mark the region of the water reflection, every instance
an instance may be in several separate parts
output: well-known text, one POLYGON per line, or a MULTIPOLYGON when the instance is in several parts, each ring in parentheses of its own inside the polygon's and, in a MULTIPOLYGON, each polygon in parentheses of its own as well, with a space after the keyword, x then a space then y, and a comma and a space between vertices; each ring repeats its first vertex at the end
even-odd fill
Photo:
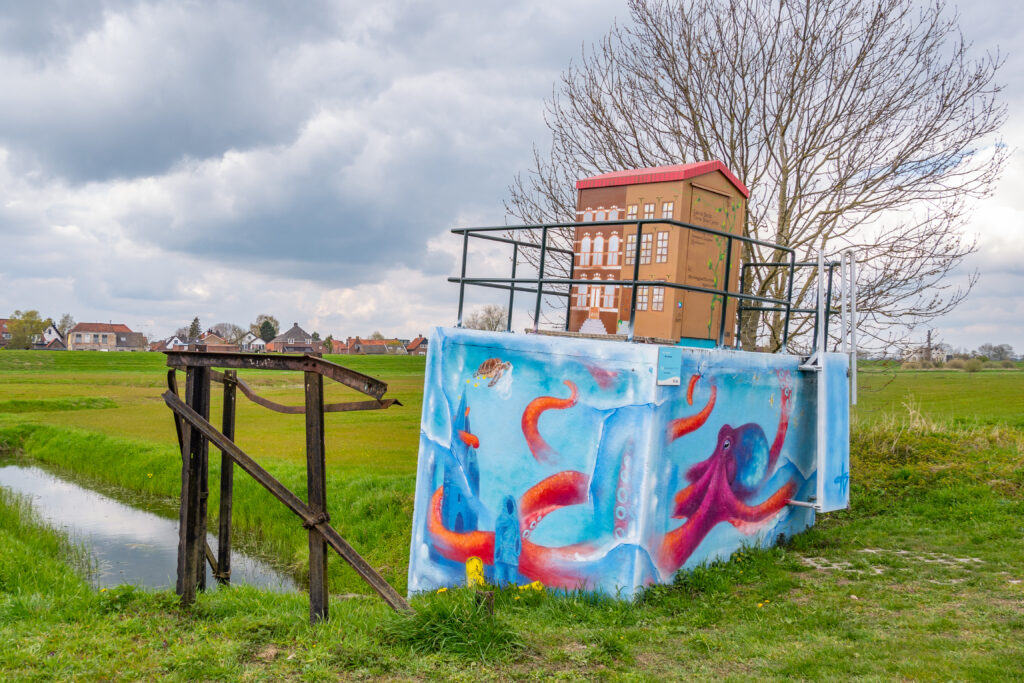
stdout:
MULTIPOLYGON (((177 522, 130 506, 57 477, 37 467, 0 466, 0 485, 30 498, 35 509, 48 524, 67 533, 75 542, 81 543, 89 549, 97 569, 94 580, 98 587, 111 587, 124 583, 153 588, 173 588, 175 584, 178 535, 177 522)), ((253 585, 280 591, 298 590, 296 584, 288 577, 277 572, 266 563, 233 550, 232 555, 232 583, 253 585)), ((207 588, 212 589, 218 586, 207 564, 207 588)), ((208 537, 211 547, 216 549, 216 539, 211 533, 208 537)))

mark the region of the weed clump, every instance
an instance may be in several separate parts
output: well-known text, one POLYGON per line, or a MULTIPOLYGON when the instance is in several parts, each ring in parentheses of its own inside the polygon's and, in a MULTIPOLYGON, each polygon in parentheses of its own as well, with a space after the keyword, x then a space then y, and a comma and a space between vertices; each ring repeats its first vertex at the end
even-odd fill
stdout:
POLYGON ((382 624, 378 632, 378 638, 383 644, 407 647, 416 654, 439 653, 468 659, 485 660, 503 659, 526 648, 522 636, 489 609, 486 601, 478 600, 473 590, 452 590, 445 593, 425 596, 414 603, 415 612, 410 614, 394 613, 382 624))
POLYGON ((965 362, 964 368, 966 372, 973 373, 982 370, 984 364, 979 358, 973 358, 965 362))

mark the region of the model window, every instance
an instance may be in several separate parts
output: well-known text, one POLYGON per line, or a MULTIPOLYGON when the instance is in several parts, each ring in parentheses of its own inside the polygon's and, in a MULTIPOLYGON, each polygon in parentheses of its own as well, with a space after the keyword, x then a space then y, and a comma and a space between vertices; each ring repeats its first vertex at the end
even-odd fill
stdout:
POLYGON ((580 266, 590 266, 591 239, 589 233, 585 233, 583 238, 581 241, 581 245, 580 252, 581 250, 580 266))
POLYGON ((99 343, 99 335, 97 334, 93 334, 93 343, 99 343))
POLYGON ((662 218, 667 219, 672 219, 673 215, 674 203, 672 202, 664 202, 662 205, 662 218))
POLYGON ((601 304, 601 300, 602 288, 600 285, 595 285, 590 288, 591 292, 590 301, 590 306, 594 308, 599 308, 601 304))
POLYGON ((653 287, 651 307, 653 311, 660 311, 664 310, 664 299, 665 287, 653 287))
POLYGON ((657 234, 657 241, 656 262, 661 263, 667 262, 668 258, 668 231, 659 231, 657 234))
POLYGON ((627 207, 627 211, 626 220, 633 220, 637 218, 638 212, 638 205, 634 204, 627 207))
POLYGON ((638 288, 636 310, 641 311, 646 311, 648 306, 649 287, 643 286, 638 288))
POLYGON ((583 222, 589 222, 593 221, 593 212, 589 210, 588 210, 584 212, 583 217, 583 222))
POLYGON ((613 266, 618 265, 619 258, 618 260, 620 245, 620 240, 617 234, 613 233, 609 239, 608 250, 608 265, 613 266))
MULTIPOLYGON (((604 302, 603 304, 604 308, 615 308, 615 303, 614 298, 616 286, 612 285, 604 285, 604 302)), ((611 279, 610 275, 607 279, 611 279)))
POLYGON ((628 265, 632 265, 635 261, 636 239, 636 234, 628 234, 626 240, 626 246, 625 263, 628 265))
POLYGON ((617 208, 613 208, 608 211, 608 220, 619 220, 619 212, 617 208))
MULTIPOLYGON (((586 305, 587 297, 587 285, 581 285, 577 287, 577 300, 576 305, 581 308, 586 305)), ((586 275, 581 275, 579 279, 586 280, 586 275)))
POLYGON ((655 217, 655 203, 644 203, 644 219, 651 219, 655 217))
POLYGON ((603 265, 604 237, 599 233, 595 238, 593 244, 593 266, 599 266, 603 265))
POLYGON ((601 210, 596 212, 595 216, 595 220, 598 221, 602 221, 606 220, 606 215, 605 211, 601 210))
POLYGON ((653 240, 653 235, 649 233, 642 235, 641 254, 640 264, 651 264, 651 255, 653 240))
POLYGON ((75 336, 75 341, 79 341, 79 343, 82 339, 82 335, 80 333, 76 333, 75 336))

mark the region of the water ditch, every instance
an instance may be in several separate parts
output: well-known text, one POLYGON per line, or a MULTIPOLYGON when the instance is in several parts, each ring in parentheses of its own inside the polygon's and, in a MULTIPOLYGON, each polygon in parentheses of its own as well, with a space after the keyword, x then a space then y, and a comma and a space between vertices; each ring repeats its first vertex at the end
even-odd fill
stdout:
MULTIPOLYGON (((0 459, 0 486, 28 498, 41 519, 50 526, 65 533, 89 552, 94 570, 91 580, 98 589, 126 584, 155 589, 173 589, 175 585, 178 538, 178 520, 173 520, 119 501, 65 479, 34 465, 16 464, 7 459, 0 459)), ((267 563, 232 549, 232 584, 246 584, 281 592, 298 591, 299 587, 290 577, 276 570, 267 563)), ((207 564, 207 590, 218 587, 207 564)), ((216 549, 216 537, 209 533, 207 541, 216 549)))

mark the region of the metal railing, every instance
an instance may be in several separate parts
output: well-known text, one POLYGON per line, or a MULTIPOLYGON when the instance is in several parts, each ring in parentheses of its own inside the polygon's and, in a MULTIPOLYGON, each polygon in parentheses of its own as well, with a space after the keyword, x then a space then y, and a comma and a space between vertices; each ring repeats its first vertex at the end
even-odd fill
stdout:
MULTIPOLYGON (((795 251, 791 248, 761 240, 669 219, 630 219, 626 220, 553 223, 531 225, 454 228, 451 233, 463 235, 463 250, 460 276, 447 279, 460 285, 457 326, 462 327, 466 285, 501 289, 509 291, 507 330, 511 330, 512 315, 516 291, 535 295, 533 330, 538 331, 543 296, 566 297, 566 315, 565 328, 568 329, 573 286, 590 286, 594 281, 574 278, 574 251, 548 245, 548 236, 552 230, 605 227, 637 227, 632 279, 615 280, 615 286, 632 288, 627 341, 634 341, 638 287, 661 286, 672 289, 705 294, 721 298, 722 306, 716 345, 724 346, 727 319, 726 310, 730 298, 737 300, 741 307, 744 301, 773 305, 786 312, 783 335, 783 348, 788 340, 789 322, 792 307, 793 274, 796 266, 795 251), (662 280, 640 280, 642 258, 644 226, 675 226, 725 239, 724 288, 706 287, 662 280), (788 261, 780 264, 790 268, 786 299, 754 295, 737 291, 729 291, 728 284, 733 266, 732 257, 734 243, 758 245, 788 256, 788 261), (466 277, 469 237, 513 245, 511 274, 508 278, 466 277), (517 277, 519 251, 524 248, 540 250, 536 277, 517 277), (569 277, 548 277, 545 272, 548 252, 570 256, 569 277), (521 231, 540 231, 539 242, 492 234, 516 235, 521 231), (546 289, 549 285, 565 285, 566 292, 546 289)), ((749 306, 742 310, 759 310, 749 306)))

